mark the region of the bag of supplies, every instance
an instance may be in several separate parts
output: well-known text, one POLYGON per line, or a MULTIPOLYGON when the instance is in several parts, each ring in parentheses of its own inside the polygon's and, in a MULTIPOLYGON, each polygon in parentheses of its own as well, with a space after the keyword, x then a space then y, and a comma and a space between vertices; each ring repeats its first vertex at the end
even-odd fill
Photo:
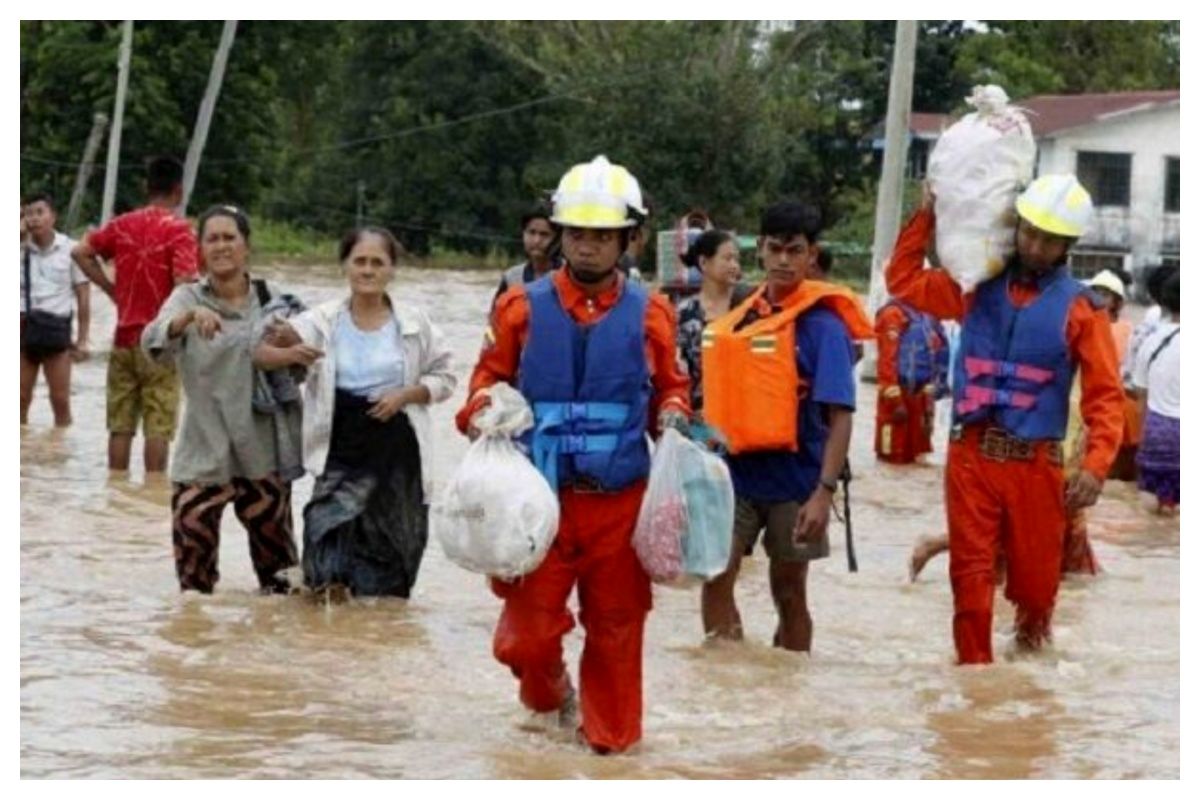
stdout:
POLYGON ((1022 111, 1008 104, 1008 96, 1000 86, 976 86, 967 102, 977 110, 965 116, 942 134, 929 157, 928 177, 935 199, 937 256, 942 265, 967 292, 979 283, 1000 273, 1013 251, 1016 220, 1014 204, 1018 193, 1032 179, 1036 156, 1036 146, 1029 123, 1022 111))
POLYGON ((431 509, 430 526, 450 561, 468 570, 508 580, 528 574, 541 564, 553 540, 559 524, 558 495, 512 440, 533 426, 532 412, 524 398, 514 388, 504 383, 488 388, 491 401, 474 422, 481 434, 470 446, 457 471, 431 509))
POLYGON ((724 461, 670 428, 663 435, 655 451, 647 487, 633 537, 633 545, 643 567, 654 582, 680 587, 711 579, 726 571, 732 546, 734 499, 732 481, 724 461))

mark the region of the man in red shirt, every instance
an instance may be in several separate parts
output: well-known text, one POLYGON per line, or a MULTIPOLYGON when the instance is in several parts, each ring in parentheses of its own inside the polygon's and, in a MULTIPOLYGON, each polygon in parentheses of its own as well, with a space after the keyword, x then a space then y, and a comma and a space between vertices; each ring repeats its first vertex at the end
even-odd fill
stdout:
POLYGON ((154 319, 176 284, 197 279, 197 241, 187 221, 174 215, 182 200, 183 167, 175 158, 158 157, 148 163, 146 184, 148 199, 146 206, 119 216, 84 238, 71 255, 85 274, 111 298, 117 307, 117 323, 107 377, 107 424, 110 433, 108 459, 110 470, 128 470, 133 439, 140 419, 143 425, 145 470, 150 473, 166 470, 170 441, 174 434, 179 400, 179 382, 173 365, 154 364, 140 349, 141 330, 154 319), (107 278, 99 259, 113 261, 114 280, 107 278))
POLYGON ((647 292, 620 273, 617 263, 640 211, 640 188, 631 173, 601 156, 566 173, 554 198, 554 224, 563 226, 564 267, 534 282, 510 288, 496 302, 482 352, 471 377, 469 399, 455 418, 460 431, 474 436, 473 416, 489 402, 484 389, 502 381, 516 386, 534 409, 535 427, 528 443, 532 460, 560 497, 560 526, 547 557, 535 571, 512 582, 492 580, 493 591, 505 601, 493 642, 494 655, 519 678, 521 703, 534 712, 556 714, 559 725, 575 725, 575 693, 563 659, 562 637, 575 626, 566 602, 578 583, 579 618, 586 631, 580 669, 579 723, 582 736, 596 752, 623 751, 641 739, 643 629, 651 603, 650 582, 631 544, 650 465, 646 430, 687 425, 689 381, 675 363, 675 311, 665 296, 647 292))
POLYGON ((991 631, 997 555, 1005 555, 1005 595, 1016 607, 1016 645, 1023 649, 1036 649, 1051 638, 1051 620, 1059 583, 1068 514, 1096 503, 1122 437, 1124 396, 1107 312, 1087 288, 1070 277, 1066 262, 1070 247, 1086 229, 1093 211, 1089 195, 1072 175, 1046 175, 1035 180, 1017 200, 1016 252, 1002 272, 965 293, 946 270, 922 268, 935 223, 931 194, 901 232, 886 272, 887 291, 896 299, 938 318, 962 320, 961 343, 954 364, 954 418, 947 460, 945 488, 950 550, 950 573, 955 605, 953 629, 959 664, 989 663, 993 660, 991 631), (1062 442, 1066 432, 1071 384, 1078 369, 1082 387, 1081 413, 1089 434, 1081 470, 1068 481, 1064 476, 1062 442))

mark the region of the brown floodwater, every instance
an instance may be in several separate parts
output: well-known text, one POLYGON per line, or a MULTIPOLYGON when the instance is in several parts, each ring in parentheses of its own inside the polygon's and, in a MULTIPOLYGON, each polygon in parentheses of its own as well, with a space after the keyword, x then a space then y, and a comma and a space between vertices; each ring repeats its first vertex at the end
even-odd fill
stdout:
MULTIPOLYGON (((144 479, 138 457, 131 475, 110 476, 105 465, 104 372, 113 315, 110 303, 95 293, 97 356, 73 372, 73 428, 53 431, 43 384, 21 438, 21 769, 23 777, 168 778, 266 777, 383 778, 1149 777, 1176 778, 1180 773, 1179 523, 1144 513, 1131 486, 1109 483, 1089 525, 1103 575, 1066 580, 1060 594, 1053 648, 1031 657, 1011 654, 1011 606, 997 598, 997 665, 956 669, 950 633, 951 598, 943 556, 914 585, 907 582, 907 556, 915 538, 944 530, 940 478, 944 444, 929 464, 905 468, 876 465, 872 456, 873 386, 863 385, 852 447, 855 538, 861 571, 848 574, 840 523, 831 523, 834 553, 811 571, 810 594, 816 630, 811 658, 770 648, 774 618, 762 555, 746 560, 738 592, 748 640, 739 644, 704 645, 695 590, 657 589, 646 633, 644 741, 627 755, 597 758, 565 738, 526 730, 511 674, 491 658, 490 636, 499 608, 483 578, 456 568, 431 541, 412 600, 321 605, 303 597, 259 597, 243 532, 229 510, 220 553, 221 581, 214 596, 180 596, 172 567, 168 485, 144 479)), ((496 275, 407 270, 396 291, 433 312, 456 352, 460 390, 436 410, 438 484, 444 483, 467 446, 451 425, 478 347, 496 275)), ((335 270, 260 270, 313 301, 335 296, 343 286, 335 270)), ((308 477, 295 485, 296 520, 312 486, 308 477)), ((582 639, 578 628, 566 640, 573 669, 582 639)))

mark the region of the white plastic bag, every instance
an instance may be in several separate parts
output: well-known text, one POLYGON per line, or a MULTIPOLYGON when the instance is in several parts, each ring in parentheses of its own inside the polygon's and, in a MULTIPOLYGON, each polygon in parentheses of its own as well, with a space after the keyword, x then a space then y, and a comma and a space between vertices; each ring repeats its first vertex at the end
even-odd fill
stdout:
POLYGON ((941 263, 967 292, 979 283, 998 274, 1013 251, 1016 219, 1014 205, 1018 193, 1032 178, 1036 157, 1036 145, 1028 122, 1021 110, 1008 105, 1008 96, 1000 86, 976 86, 967 102, 977 110, 965 116, 941 135, 929 158, 928 178, 936 198, 936 250, 941 263))
POLYGON ((670 428, 664 434, 655 450, 648 483, 633 538, 633 545, 643 567, 654 582, 674 586, 684 586, 716 577, 727 569, 732 544, 734 500, 732 481, 724 461, 670 428))
POLYGON ((508 384, 498 384, 488 390, 492 402, 475 421, 482 435, 472 443, 454 476, 431 509, 430 525, 449 560, 468 570, 509 580, 528 574, 540 565, 554 538, 560 520, 557 494, 512 440, 533 425, 532 413, 525 399, 508 384))

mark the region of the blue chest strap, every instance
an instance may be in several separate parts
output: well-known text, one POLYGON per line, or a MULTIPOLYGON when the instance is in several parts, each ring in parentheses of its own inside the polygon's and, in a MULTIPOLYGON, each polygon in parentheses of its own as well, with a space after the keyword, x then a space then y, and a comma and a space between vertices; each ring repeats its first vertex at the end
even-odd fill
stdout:
POLYGON ((536 422, 532 437, 531 454, 535 466, 546 478, 552 488, 558 489, 558 456, 563 455, 591 454, 615 451, 618 444, 618 434, 604 433, 602 429, 618 430, 627 417, 631 408, 629 404, 601 402, 534 402, 533 409, 536 422), (601 431, 584 431, 578 429, 588 422, 600 424, 601 431))

